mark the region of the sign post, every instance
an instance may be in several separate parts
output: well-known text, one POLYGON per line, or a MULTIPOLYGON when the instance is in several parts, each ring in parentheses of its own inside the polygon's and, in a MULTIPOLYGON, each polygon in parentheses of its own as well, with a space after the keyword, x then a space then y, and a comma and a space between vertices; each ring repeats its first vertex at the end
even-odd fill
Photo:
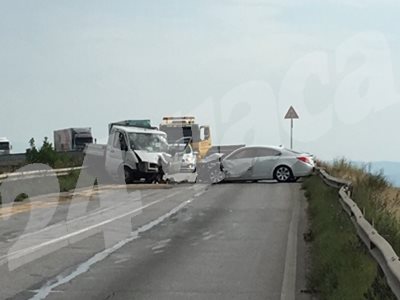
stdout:
POLYGON ((290 149, 293 149, 293 120, 295 119, 299 119, 299 117, 297 113, 293 107, 294 106, 290 106, 289 110, 288 111, 285 116, 285 119, 290 119, 291 123, 290 126, 290 149))

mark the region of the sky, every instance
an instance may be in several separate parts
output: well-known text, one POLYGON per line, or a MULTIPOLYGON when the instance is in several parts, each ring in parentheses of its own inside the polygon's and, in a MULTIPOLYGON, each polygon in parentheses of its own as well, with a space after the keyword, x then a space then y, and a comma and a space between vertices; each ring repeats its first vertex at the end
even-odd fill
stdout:
POLYGON ((397 24, 400 7, 399 1, 343 0, 316 1, 260 0, 147 1, 121 0, 108 1, 44 0, 27 1, 2 0, 0 14, 0 136, 7 136, 12 142, 14 152, 24 152, 32 136, 39 142, 47 135, 52 140, 53 130, 71 127, 91 127, 98 142, 106 142, 108 123, 126 119, 149 119, 158 126, 163 116, 194 115, 200 124, 210 124, 214 144, 247 144, 290 145, 290 122, 283 117, 292 104, 301 118, 294 121, 294 148, 309 152, 324 160, 343 157, 359 161, 400 161, 400 141, 398 135, 400 108, 400 30, 397 24))

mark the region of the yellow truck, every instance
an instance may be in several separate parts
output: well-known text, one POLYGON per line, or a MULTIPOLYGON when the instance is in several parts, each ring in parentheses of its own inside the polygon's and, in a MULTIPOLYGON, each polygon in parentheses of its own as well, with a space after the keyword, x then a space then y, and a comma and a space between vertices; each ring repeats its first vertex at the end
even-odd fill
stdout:
POLYGON ((178 142, 176 141, 181 141, 186 143, 189 142, 196 153, 197 151, 197 157, 201 159, 205 157, 212 146, 210 127, 207 125, 200 125, 195 122, 195 117, 189 116, 185 116, 183 117, 164 117, 160 126, 159 130, 165 132, 167 135, 168 143, 173 144, 178 142))

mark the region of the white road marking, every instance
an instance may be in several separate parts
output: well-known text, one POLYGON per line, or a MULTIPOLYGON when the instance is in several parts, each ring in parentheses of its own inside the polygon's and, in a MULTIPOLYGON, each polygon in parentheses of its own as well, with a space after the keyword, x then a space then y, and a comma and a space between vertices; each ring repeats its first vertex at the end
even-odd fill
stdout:
MULTIPOLYGON (((71 219, 71 220, 61 222, 53 224, 40 230, 32 232, 29 232, 20 236, 13 238, 7 240, 7 242, 12 242, 22 238, 25 238, 40 233, 54 229, 56 227, 62 226, 66 226, 70 223, 73 222, 77 222, 77 221, 86 219, 89 217, 104 213, 105 212, 117 208, 115 207, 119 207, 128 203, 126 200, 125 202, 119 203, 116 205, 111 207, 101 208, 94 210, 88 214, 86 215, 71 219)), ((141 195, 141 197, 135 197, 131 199, 129 199, 129 202, 134 201, 136 201, 147 197, 155 195, 158 191, 150 193, 149 193, 145 195, 141 195)), ((0 259, 2 258, 1 256, 0 259)))
POLYGON ((156 226, 171 216, 175 214, 184 207, 194 200, 193 198, 182 203, 173 209, 169 212, 147 224, 141 227, 132 233, 130 237, 126 239, 121 241, 112 247, 98 253, 83 263, 79 265, 74 271, 66 276, 58 275, 54 280, 50 281, 46 284, 36 291, 34 296, 29 299, 31 300, 40 300, 44 299, 56 288, 64 284, 69 282, 80 275, 87 272, 93 265, 103 260, 109 256, 109 255, 118 250, 127 244, 139 238, 140 234, 149 230, 156 226))
MULTIPOLYGON (((171 198, 185 191, 190 190, 199 190, 200 187, 190 186, 179 190, 166 196, 162 199, 157 200, 152 202, 148 204, 135 209, 117 216, 107 219, 103 221, 63 235, 60 237, 54 238, 33 246, 22 249, 17 250, 2 256, 0 256, 0 265, 4 265, 6 263, 14 260, 18 260, 28 255, 32 255, 42 249, 50 249, 47 247, 54 245, 60 245, 68 243, 68 240, 85 234, 86 233, 99 228, 123 218, 141 211, 146 208, 171 198)), ((44 229, 21 236, 26 238, 38 234, 45 232, 50 229, 56 229, 63 225, 68 227, 69 222, 62 222, 64 223, 59 223, 44 229)), ((101 214, 110 209, 108 207, 104 210, 97 211, 94 215, 101 214)), ((89 216, 86 216, 71 220, 75 222, 79 219, 85 220, 89 216)), ((203 193, 197 193, 195 197, 196 198, 203 193)), ((151 192, 150 195, 156 194, 151 192)), ((68 233, 68 230, 64 231, 68 233)), ((192 200, 188 200, 189 202, 192 200)), ((21 239, 20 235, 19 239, 21 239)))
POLYGON ((161 199, 156 200, 148 204, 135 209, 120 215, 110 218, 106 220, 81 229, 51 240, 29 247, 9 253, 0 257, 0 266, 12 260, 18 259, 25 256, 33 253, 39 250, 50 246, 58 243, 65 242, 69 239, 83 234, 90 231, 101 227, 138 212, 153 205, 166 200, 175 196, 179 194, 181 191, 181 189, 161 199))
POLYGON ((76 231, 58 238, 50 240, 40 244, 27 248, 17 251, 11 253, 4 256, 0 257, 0 265, 5 263, 11 259, 15 259, 28 254, 36 251, 40 249, 51 245, 57 243, 61 242, 89 231, 113 222, 117 220, 125 217, 131 214, 133 214, 146 208, 158 203, 163 200, 156 200, 146 205, 113 218, 108 219, 104 221, 87 227, 76 231))

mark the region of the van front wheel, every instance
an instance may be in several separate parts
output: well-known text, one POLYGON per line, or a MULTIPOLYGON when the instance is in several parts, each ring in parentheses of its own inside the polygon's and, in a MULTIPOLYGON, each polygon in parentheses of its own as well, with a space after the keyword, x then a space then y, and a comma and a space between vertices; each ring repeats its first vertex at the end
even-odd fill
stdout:
POLYGON ((126 184, 130 184, 133 183, 133 179, 132 172, 130 168, 125 166, 124 169, 124 176, 125 182, 126 184))

